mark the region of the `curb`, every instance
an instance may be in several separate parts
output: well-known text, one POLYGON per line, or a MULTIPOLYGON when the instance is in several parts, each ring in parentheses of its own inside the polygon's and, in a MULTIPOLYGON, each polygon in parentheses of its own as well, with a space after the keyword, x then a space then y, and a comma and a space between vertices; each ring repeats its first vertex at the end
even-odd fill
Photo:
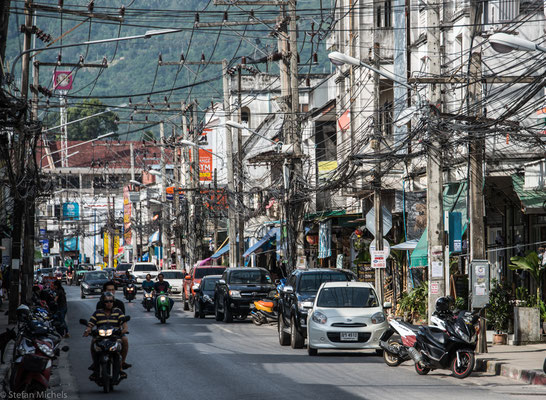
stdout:
POLYGON ((487 372, 532 385, 546 385, 546 374, 537 369, 536 370, 524 369, 511 366, 505 362, 497 361, 493 359, 486 359, 480 358, 476 360, 475 372, 487 372))

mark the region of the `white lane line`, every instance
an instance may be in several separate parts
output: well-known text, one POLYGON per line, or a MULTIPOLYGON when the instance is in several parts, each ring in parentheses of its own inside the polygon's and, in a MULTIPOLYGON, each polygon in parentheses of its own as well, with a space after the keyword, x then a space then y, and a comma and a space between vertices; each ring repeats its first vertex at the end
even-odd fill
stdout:
POLYGON ((210 325, 215 327, 231 334, 242 336, 241 334, 233 331, 222 326, 218 325, 210 325))

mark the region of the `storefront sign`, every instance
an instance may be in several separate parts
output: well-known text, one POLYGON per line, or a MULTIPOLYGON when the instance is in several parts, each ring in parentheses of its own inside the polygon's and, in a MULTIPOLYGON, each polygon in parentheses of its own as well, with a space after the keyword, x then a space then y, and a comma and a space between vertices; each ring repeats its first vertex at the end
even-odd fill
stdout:
POLYGON ((319 223, 319 246, 318 259, 327 258, 331 256, 331 220, 319 223))

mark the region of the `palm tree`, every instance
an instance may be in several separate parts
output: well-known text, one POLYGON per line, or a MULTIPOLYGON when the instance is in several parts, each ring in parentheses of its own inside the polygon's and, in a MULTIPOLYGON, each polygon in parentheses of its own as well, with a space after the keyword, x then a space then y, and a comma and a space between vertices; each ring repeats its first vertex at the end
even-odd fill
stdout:
POLYGON ((528 271, 534 280, 537 286, 537 306, 539 305, 542 295, 541 285, 544 272, 546 270, 546 266, 542 265, 541 261, 538 256, 537 252, 531 252, 524 257, 519 256, 515 256, 510 259, 511 263, 508 267, 512 270, 521 270, 528 271))

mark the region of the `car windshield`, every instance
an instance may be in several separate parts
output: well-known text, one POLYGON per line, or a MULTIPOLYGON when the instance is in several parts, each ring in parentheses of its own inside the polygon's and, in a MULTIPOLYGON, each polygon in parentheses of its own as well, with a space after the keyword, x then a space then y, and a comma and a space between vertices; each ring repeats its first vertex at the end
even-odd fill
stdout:
POLYGON ((108 279, 107 274, 101 271, 102 272, 91 272, 86 274, 85 277, 86 280, 93 280, 108 279))
POLYGON ((322 289, 319 295, 317 302, 317 307, 334 308, 355 308, 378 307, 379 304, 374 291, 372 289, 364 287, 328 287, 322 289))
POLYGON ((336 282, 349 280, 344 273, 333 273, 318 272, 314 273, 306 273, 302 274, 300 279, 299 286, 299 292, 304 293, 316 293, 322 283, 335 281, 336 282))
POLYGON ((225 270, 225 268, 197 268, 195 271, 195 279, 200 279, 208 275, 221 275, 225 270))
POLYGON ((230 274, 229 283, 236 284, 264 284, 271 283, 271 277, 266 272, 259 270, 243 270, 239 271, 234 271, 230 274))
POLYGON ((40 271, 41 274, 48 274, 52 272, 54 270, 51 268, 42 268, 40 271))
POLYGON ((132 265, 128 263, 123 263, 125 264, 118 264, 116 271, 120 272, 124 272, 130 269, 132 265))
POLYGON ((207 291, 211 291, 215 289, 216 284, 220 278, 216 278, 212 279, 206 279, 202 282, 205 282, 202 284, 203 288, 203 290, 207 291))
POLYGON ((180 281, 184 277, 181 271, 165 271, 163 272, 162 272, 164 279, 179 279, 180 281))
POLYGON ((157 271, 157 269, 155 265, 151 264, 135 264, 134 269, 134 271, 157 271))

